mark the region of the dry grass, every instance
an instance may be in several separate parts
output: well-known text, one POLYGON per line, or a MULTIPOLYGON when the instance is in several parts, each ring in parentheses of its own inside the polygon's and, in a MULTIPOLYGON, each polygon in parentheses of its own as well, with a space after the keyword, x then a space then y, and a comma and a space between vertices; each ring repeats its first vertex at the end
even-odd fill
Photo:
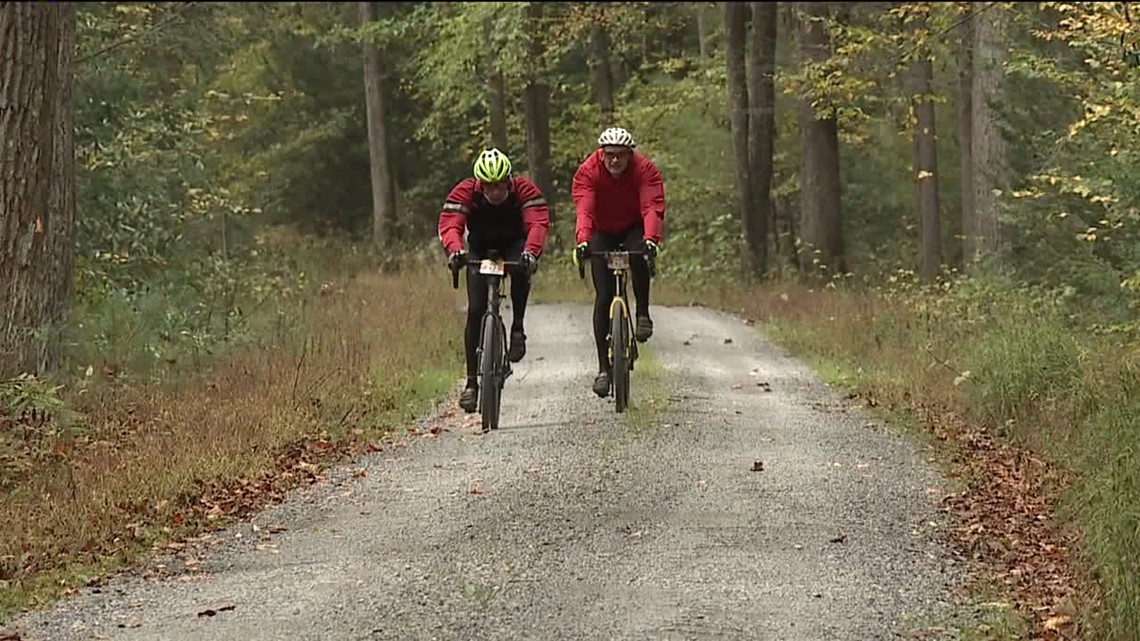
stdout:
POLYGON ((35 604, 99 574, 127 563, 156 543, 194 533, 279 496, 283 489, 312 477, 317 465, 351 451, 353 444, 370 443, 387 429, 407 421, 416 409, 459 377, 461 322, 449 280, 434 271, 393 276, 366 275, 326 291, 300 309, 302 329, 289 339, 245 349, 197 376, 161 384, 108 378, 67 394, 67 402, 85 417, 84 435, 60 443, 0 498, 0 613, 35 604))

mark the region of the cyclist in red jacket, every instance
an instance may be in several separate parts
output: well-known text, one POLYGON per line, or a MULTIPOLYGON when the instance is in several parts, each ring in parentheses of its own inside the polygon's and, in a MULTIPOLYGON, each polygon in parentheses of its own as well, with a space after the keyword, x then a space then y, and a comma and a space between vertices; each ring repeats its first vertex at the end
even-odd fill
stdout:
MULTIPOLYGON (((628 251, 646 251, 651 259, 656 256, 665 214, 664 184, 661 173, 650 159, 635 151, 636 144, 630 133, 623 128, 616 127, 603 130, 598 140, 598 149, 584 159, 573 177, 572 193, 577 215, 574 263, 577 267, 590 251, 614 251, 622 243, 628 251)), ((593 391, 604 398, 610 390, 610 375, 607 355, 608 311, 615 293, 615 284, 602 258, 592 258, 591 269, 595 293, 593 324, 600 370, 593 384, 593 391)), ((650 278, 647 262, 635 258, 631 261, 632 287, 636 301, 635 339, 644 343, 652 335, 653 325, 649 312, 650 278)))
MULTIPOLYGON (((464 232, 473 258, 483 258, 488 250, 497 250, 504 259, 521 261, 526 266, 509 271, 513 318, 507 355, 510 362, 519 362, 525 354, 524 316, 530 289, 530 280, 543 250, 549 228, 549 207, 539 188, 525 176, 512 176, 510 160, 497 149, 483 151, 474 164, 474 177, 462 180, 451 190, 443 203, 438 222, 439 239, 449 256, 449 266, 455 269, 465 265, 464 232)), ((477 271, 467 270, 468 308, 465 333, 466 367, 466 386, 460 397, 460 405, 468 414, 476 411, 478 394, 476 351, 478 347, 481 322, 487 308, 487 281, 477 271)))

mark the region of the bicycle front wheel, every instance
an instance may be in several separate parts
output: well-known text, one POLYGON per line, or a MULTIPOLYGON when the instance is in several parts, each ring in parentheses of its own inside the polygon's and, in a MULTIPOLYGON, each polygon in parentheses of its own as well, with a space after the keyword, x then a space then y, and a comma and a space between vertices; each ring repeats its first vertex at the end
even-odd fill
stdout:
POLYGON ((498 428, 500 411, 502 386, 500 380, 501 373, 499 365, 502 360, 503 348, 503 339, 500 327, 493 316, 487 315, 484 319, 482 331, 481 378, 480 394, 481 398, 480 409, 482 417, 482 428, 483 432, 498 428))
POLYGON ((615 305, 611 321, 612 352, 613 356, 611 374, 614 388, 616 412, 621 413, 628 407, 630 380, 629 347, 629 323, 625 305, 615 305))

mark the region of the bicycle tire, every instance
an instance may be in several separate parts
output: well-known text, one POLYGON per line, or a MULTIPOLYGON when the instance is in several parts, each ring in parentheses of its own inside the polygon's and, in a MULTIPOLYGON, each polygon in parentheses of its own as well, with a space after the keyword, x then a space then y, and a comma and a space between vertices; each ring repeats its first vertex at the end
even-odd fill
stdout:
POLYGON ((629 325, 625 305, 619 304, 614 307, 613 317, 611 321, 612 353, 613 353, 611 374, 613 383, 615 399, 615 408, 617 413, 623 413, 628 405, 630 381, 629 352, 629 325))
POLYGON ((491 314, 484 317, 482 336, 480 403, 480 408, 483 432, 498 428, 501 394, 500 370, 499 363, 501 359, 502 349, 499 325, 491 314))

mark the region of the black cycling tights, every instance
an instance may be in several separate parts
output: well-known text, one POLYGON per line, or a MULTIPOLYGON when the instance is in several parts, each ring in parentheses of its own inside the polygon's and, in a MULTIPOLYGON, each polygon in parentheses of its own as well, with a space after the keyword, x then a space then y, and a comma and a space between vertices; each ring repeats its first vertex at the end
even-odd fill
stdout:
MULTIPOLYGON (((609 309, 616 292, 616 284, 614 274, 607 266, 604 257, 591 257, 591 270, 595 293, 594 313, 593 324, 600 372, 609 369, 606 338, 609 332, 609 309)), ((627 251, 646 251, 642 226, 638 225, 623 233, 613 234, 595 231, 589 246, 590 251, 616 251, 623 242, 627 251)), ((636 317, 648 317, 650 286, 649 267, 643 257, 631 257, 630 264, 632 290, 636 301, 636 317)))
MULTIPOLYGON (((478 370, 477 351, 481 336, 483 315, 487 312, 488 285, 487 278, 479 273, 476 267, 467 269, 468 309, 465 336, 465 343, 468 384, 474 384, 478 370)), ((522 331, 526 305, 530 290, 530 280, 528 270, 523 267, 509 267, 508 271, 513 320, 511 331, 522 331)), ((511 260, 517 260, 517 256, 512 256, 511 260)))

